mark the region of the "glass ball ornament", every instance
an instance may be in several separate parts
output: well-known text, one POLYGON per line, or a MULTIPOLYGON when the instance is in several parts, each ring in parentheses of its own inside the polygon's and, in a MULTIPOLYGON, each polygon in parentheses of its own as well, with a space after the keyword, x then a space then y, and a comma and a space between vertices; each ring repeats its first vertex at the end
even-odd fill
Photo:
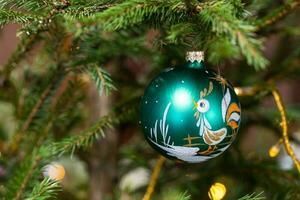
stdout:
POLYGON ((203 61, 203 52, 187 52, 187 63, 181 66, 169 69, 161 73, 153 79, 146 89, 141 102, 141 119, 140 124, 145 137, 150 146, 165 157, 191 163, 197 163, 206 161, 219 155, 225 151, 232 143, 238 131, 241 120, 241 106, 233 87, 229 82, 220 75, 205 67, 203 61))

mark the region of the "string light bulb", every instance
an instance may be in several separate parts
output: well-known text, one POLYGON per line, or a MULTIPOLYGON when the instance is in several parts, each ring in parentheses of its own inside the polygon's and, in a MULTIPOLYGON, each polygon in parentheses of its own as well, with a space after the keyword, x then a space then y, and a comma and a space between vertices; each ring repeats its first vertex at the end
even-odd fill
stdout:
POLYGON ((241 87, 234 87, 234 90, 235 92, 238 96, 242 94, 243 90, 241 87))
POLYGON ((226 188, 224 184, 217 182, 213 184, 212 184, 209 190, 208 195, 211 200, 222 200, 226 194, 226 188))
POLYGON ((276 157, 276 155, 277 157, 280 151, 280 146, 282 142, 282 140, 281 138, 278 142, 269 149, 269 156, 272 158, 276 157))
POLYGON ((57 163, 53 163, 46 165, 44 168, 43 173, 44 177, 47 177, 52 180, 58 181, 62 180, 65 176, 65 170, 63 166, 57 163))

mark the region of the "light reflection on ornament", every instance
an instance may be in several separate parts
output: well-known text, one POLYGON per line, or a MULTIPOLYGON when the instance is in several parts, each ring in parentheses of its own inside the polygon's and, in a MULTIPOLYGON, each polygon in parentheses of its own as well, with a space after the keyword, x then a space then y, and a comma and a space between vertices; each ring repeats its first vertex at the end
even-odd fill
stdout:
POLYGON ((177 89, 174 93, 173 100, 175 106, 181 108, 185 108, 190 105, 191 101, 191 97, 189 93, 186 89, 182 88, 177 89))
POLYGON ((226 188, 224 184, 218 182, 211 185, 211 186, 209 190, 208 195, 211 200, 222 200, 224 197, 226 193, 226 188))

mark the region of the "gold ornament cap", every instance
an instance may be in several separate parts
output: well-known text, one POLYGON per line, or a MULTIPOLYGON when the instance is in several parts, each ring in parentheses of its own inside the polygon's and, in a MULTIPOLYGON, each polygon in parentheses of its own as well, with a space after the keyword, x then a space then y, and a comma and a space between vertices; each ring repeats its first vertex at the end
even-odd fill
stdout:
POLYGON ((204 61, 204 51, 188 51, 186 54, 186 60, 192 62, 196 61, 199 62, 204 61))

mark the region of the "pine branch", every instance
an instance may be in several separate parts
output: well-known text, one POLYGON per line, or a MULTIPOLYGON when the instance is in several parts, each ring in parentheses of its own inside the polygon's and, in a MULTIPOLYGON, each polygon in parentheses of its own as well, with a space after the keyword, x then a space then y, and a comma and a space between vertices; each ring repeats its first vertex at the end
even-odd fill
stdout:
POLYGON ((300 0, 291 0, 286 3, 273 11, 261 19, 258 20, 253 23, 256 27, 256 31, 258 31, 263 28, 267 26, 273 25, 273 24, 282 19, 297 8, 300 4, 300 0))
POLYGON ((262 192, 256 195, 254 194, 256 193, 250 194, 252 195, 247 194, 247 195, 243 197, 238 199, 239 200, 262 200, 266 199, 262 194, 264 193, 262 192))
POLYGON ((114 121, 114 119, 110 116, 105 116, 107 117, 102 117, 97 123, 87 130, 77 135, 62 140, 62 141, 52 144, 49 149, 52 153, 54 155, 61 155, 71 151, 72 155, 74 151, 79 148, 85 148, 89 146, 97 139, 98 139, 100 135, 103 139, 105 137, 104 128, 108 128, 107 127, 111 128, 114 121))
POLYGON ((254 27, 242 20, 237 19, 234 15, 232 5, 227 3, 224 1, 218 1, 213 4, 206 6, 200 13, 202 20, 208 25, 212 25, 212 31, 219 35, 226 35, 231 42, 238 45, 240 49, 242 54, 246 57, 248 64, 252 65, 257 69, 264 69, 268 62, 261 54, 260 47, 261 49, 261 41, 260 41, 254 37, 254 27))
POLYGON ((38 154, 37 150, 34 150, 32 154, 28 156, 16 170, 16 174, 15 172, 13 178, 11 178, 7 185, 6 189, 7 191, 6 199, 13 200, 17 200, 21 199, 25 190, 27 185, 35 171, 41 159, 41 158, 38 154))
POLYGON ((106 95, 110 95, 108 94, 113 90, 117 90, 117 89, 113 84, 113 82, 110 76, 110 74, 100 67, 99 67, 96 65, 92 65, 87 68, 88 71, 95 83, 98 89, 100 95, 102 95, 104 90, 106 95))
POLYGON ((25 10, 29 11, 36 12, 43 10, 52 5, 51 1, 47 0, 0 0, 0 8, 7 8, 12 9, 25 10))
POLYGON ((184 23, 181 23, 173 25, 168 32, 168 34, 166 38, 169 42, 177 44, 178 43, 182 43, 188 45, 189 45, 191 41, 195 38, 197 33, 196 34, 197 28, 197 24, 196 24, 188 22, 184 23), (189 41, 184 41, 185 39, 189 41))
POLYGON ((41 132, 40 138, 39 139, 41 140, 37 140, 32 151, 33 152, 25 152, 26 157, 14 171, 12 178, 7 184, 7 188, 6 186, 7 192, 6 199, 18 200, 22 199, 26 190, 32 182, 38 178, 38 177, 35 173, 39 171, 40 169, 40 165, 42 161, 50 159, 52 155, 47 151, 43 151, 46 149, 42 146, 42 140, 41 138, 44 138, 49 132, 52 126, 51 120, 41 132))
POLYGON ((32 109, 26 120, 22 126, 20 131, 23 132, 25 132, 28 128, 36 115, 39 110, 45 101, 49 94, 55 82, 54 81, 50 83, 45 89, 38 100, 35 105, 32 109))
POLYGON ((181 192, 176 190, 170 189, 165 192, 163 194, 161 198, 164 200, 170 200, 168 199, 177 200, 189 200, 191 199, 191 195, 188 195, 187 192, 181 192))
POLYGON ((203 32, 203 26, 199 26, 199 24, 188 22, 186 23, 181 23, 171 26, 171 28, 168 32, 168 34, 166 38, 167 42, 178 44, 183 44, 183 45, 201 49, 205 50, 207 55, 207 59, 210 63, 215 64, 219 64, 222 60, 230 58, 238 58, 239 54, 239 48, 235 45, 231 43, 227 36, 219 35, 214 35, 214 33, 210 36, 203 35, 198 33, 203 32), (222 51, 219 50, 222 49, 222 51))
POLYGON ((7 189, 8 191, 7 195, 7 199, 12 199, 16 200, 23 199, 24 194, 26 190, 31 184, 38 176, 34 175, 39 169, 39 164, 40 166, 41 161, 46 160, 50 158, 50 156, 48 152, 44 152, 42 147, 43 141, 51 129, 53 124, 51 120, 49 120, 45 126, 41 129, 40 130, 40 134, 36 141, 36 142, 31 152, 27 152, 25 149, 23 153, 27 156, 21 161, 23 162, 19 162, 20 166, 15 169, 13 175, 14 178, 9 181, 7 185, 7 189))
POLYGON ((207 52, 208 56, 207 60, 211 63, 214 64, 219 64, 222 60, 230 58, 238 58, 239 54, 239 49, 235 46, 225 37, 216 37, 212 39, 209 41, 208 46, 207 52), (222 49, 222 51, 219 50, 222 49))
MULTIPOLYGON (((14 152, 18 151, 19 146, 23 139, 24 139, 25 133, 26 132, 36 116, 44 105, 47 99, 49 99, 53 94, 53 93, 58 86, 63 76, 60 74, 56 74, 56 72, 53 76, 53 80, 48 84, 35 104, 32 108, 24 123, 23 124, 20 129, 14 136, 12 140, 10 145, 8 146, 7 153, 14 154, 14 152)), ((58 68, 58 73, 60 73, 59 69, 58 68)))
MULTIPOLYGON (((15 51, 11 56, 6 64, 0 72, 0 86, 1 86, 7 81, 8 81, 11 71, 15 68, 16 68, 19 63, 32 48, 33 48, 34 44, 38 42, 39 36, 42 32, 47 31, 48 28, 51 23, 53 18, 57 15, 61 13, 70 5, 67 1, 66 3, 62 5, 57 5, 59 6, 54 8, 48 13, 49 14, 40 20, 36 21, 35 21, 28 26, 28 27, 23 30, 24 35, 21 39, 21 41, 18 45, 16 50, 15 51)), ((23 0, 19 2, 28 2, 23 0)))
POLYGON ((0 27, 8 23, 17 23, 24 24, 29 22, 38 17, 36 16, 35 16, 16 11, 3 9, 0 9, 0 27))
POLYGON ((190 200, 191 198, 191 196, 186 193, 188 192, 183 192, 185 193, 180 193, 176 198, 176 200, 190 200))
MULTIPOLYGON (((6 188, 8 192, 6 200, 7 199, 19 200, 24 194, 24 192, 28 185, 33 175, 39 168, 40 161, 49 159, 65 153, 72 153, 78 148, 85 148, 91 145, 99 136, 103 137, 105 136, 104 131, 105 128, 112 128, 112 126, 119 123, 119 122, 127 120, 128 116, 129 115, 134 112, 134 109, 123 110, 117 115, 114 113, 103 117, 94 125, 92 127, 78 135, 72 136, 70 138, 66 138, 59 142, 51 143, 50 145, 42 146, 37 146, 33 153, 26 158, 23 162, 21 166, 17 169, 13 179, 10 180, 6 188)), ((45 131, 49 131, 47 127, 45 131)))
POLYGON ((121 122, 122 121, 128 120, 128 115, 136 111, 133 109, 123 109, 123 110, 117 113, 119 114, 114 113, 100 118, 100 119, 97 123, 87 130, 77 135, 66 138, 59 142, 51 143, 50 145, 42 146, 37 146, 33 153, 26 158, 23 162, 21 166, 17 169, 13 179, 10 180, 6 188, 8 192, 6 199, 18 200, 22 198, 30 180, 31 180, 33 174, 39 169, 39 165, 42 160, 46 160, 66 153, 73 153, 76 149, 81 148, 85 148, 89 146, 100 136, 103 138, 105 136, 104 129, 107 128, 112 128, 112 126, 121 122))
POLYGON ((26 200, 44 200, 52 198, 54 198, 57 192, 59 192, 61 189, 59 185, 59 182, 48 179, 50 178, 45 178, 45 179, 34 187, 32 191, 25 199, 26 200))
POLYGON ((96 13, 103 11, 115 5, 113 4, 102 4, 98 5, 74 5, 70 6, 65 10, 65 14, 70 17, 73 18, 82 18, 89 17, 96 13))
POLYGON ((227 0, 227 2, 229 2, 233 7, 233 11, 234 15, 238 18, 242 18, 247 16, 251 13, 248 13, 246 10, 245 12, 244 6, 245 8, 245 3, 241 0, 227 0))
MULTIPOLYGON (((240 20, 236 17, 241 15, 241 3, 238 1, 233 1, 234 6, 221 0, 220 2, 206 3, 195 4, 192 13, 199 13, 202 17, 207 25, 212 25, 212 32, 216 32, 219 36, 226 35, 233 45, 238 45, 242 53, 246 58, 248 64, 255 66, 256 69, 262 69, 267 65, 268 61, 262 56, 260 50, 262 42, 255 38, 254 33, 254 27, 242 20, 240 20)), ((101 21, 106 30, 113 30, 125 28, 148 21, 160 23, 173 23, 178 24, 178 22, 188 20, 188 12, 185 3, 181 1, 167 1, 153 0, 145 2, 141 0, 131 0, 114 6, 101 13, 96 14, 87 19, 89 21, 101 21)), ((178 34, 169 35, 168 40, 178 40, 178 34)), ((183 27, 178 33, 182 33, 183 27)))
POLYGON ((1 86, 9 79, 10 73, 18 64, 23 58, 26 54, 28 52, 33 48, 34 44, 38 42, 39 38, 37 35, 27 37, 27 36, 22 37, 20 42, 17 47, 15 51, 10 57, 7 63, 6 64, 0 72, 0 86, 1 86))
POLYGON ((82 80, 80 75, 75 77, 69 76, 66 77, 61 85, 59 92, 57 92, 51 102, 51 107, 44 112, 51 112, 50 119, 53 120, 53 125, 56 132, 58 131, 62 133, 69 132, 76 127, 75 125, 82 122, 83 118, 80 107, 85 99, 86 95, 84 92, 86 87, 86 83, 82 80), (64 84, 68 86, 64 90, 63 88, 64 84), (73 79, 68 80, 71 77, 73 79), (73 109, 76 107, 78 109, 73 109))
POLYGON ((53 156, 54 155, 62 155, 66 153, 70 153, 73 154, 73 153, 76 149, 89 147, 92 143, 100 137, 104 138, 105 136, 104 129, 108 128, 112 128, 115 125, 120 123, 121 122, 128 120, 128 116, 134 113, 135 113, 135 108, 131 108, 126 107, 128 108, 122 108, 122 110, 112 112, 112 113, 106 116, 101 117, 98 122, 88 129, 76 135, 66 138, 61 141, 51 144, 50 145, 45 147, 43 151, 49 153, 53 156))
POLYGON ((187 16, 186 7, 184 2, 177 0, 173 1, 157 0, 144 1, 142 0, 130 0, 114 6, 103 12, 95 15, 91 17, 90 21, 98 20, 102 22, 105 29, 108 30, 115 30, 128 27, 133 26, 140 23, 145 20, 150 19, 158 24, 160 22, 168 23, 169 22, 179 22, 183 18, 187 16))

